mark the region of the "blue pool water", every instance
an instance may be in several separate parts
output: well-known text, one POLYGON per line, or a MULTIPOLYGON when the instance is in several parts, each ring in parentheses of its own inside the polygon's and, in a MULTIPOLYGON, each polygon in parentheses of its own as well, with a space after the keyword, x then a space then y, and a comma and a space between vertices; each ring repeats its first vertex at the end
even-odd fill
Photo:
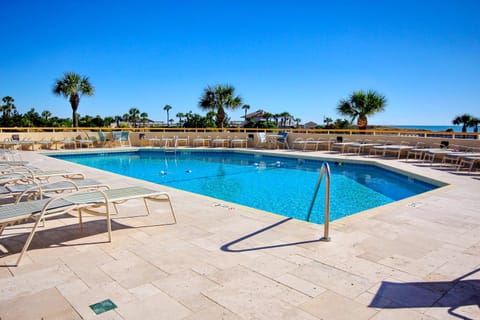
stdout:
MULTIPOLYGON (((306 218, 323 161, 229 152, 213 152, 179 151, 175 154, 170 152, 141 150, 127 153, 106 153, 66 155, 54 155, 57 158, 116 173, 145 180, 167 186, 208 196, 302 220, 306 218)), ((331 221, 368 209, 386 204, 431 190, 437 187, 418 180, 373 166, 368 165, 341 163, 329 163, 331 171, 331 221)), ((323 223, 325 184, 323 181, 311 218, 312 222, 323 223)))

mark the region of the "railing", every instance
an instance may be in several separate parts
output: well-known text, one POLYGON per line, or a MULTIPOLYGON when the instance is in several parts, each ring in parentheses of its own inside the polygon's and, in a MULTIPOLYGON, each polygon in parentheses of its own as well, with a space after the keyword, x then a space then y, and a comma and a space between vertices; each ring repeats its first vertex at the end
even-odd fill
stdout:
POLYGON ((245 133, 261 132, 272 133, 276 133, 280 131, 287 131, 291 133, 306 134, 350 135, 353 136, 361 135, 372 136, 387 136, 433 138, 468 139, 478 140, 480 136, 479 132, 441 132, 413 130, 385 129, 386 128, 378 129, 361 130, 355 129, 316 129, 294 128, 242 128, 238 127, 220 128, 197 128, 165 127, 158 128, 150 127, 122 127, 118 128, 102 127, 81 127, 77 128, 67 127, 1 127, 0 133, 10 133, 14 132, 23 133, 48 132, 69 132, 92 131, 102 131, 106 132, 119 130, 137 132, 153 132, 168 133, 172 132, 195 133, 220 132, 245 133))
POLYGON ((319 178, 317 182, 310 207, 308 213, 306 221, 309 221, 316 199, 324 174, 326 177, 326 183, 325 200, 324 221, 324 236, 319 240, 324 241, 330 241, 331 239, 329 236, 329 225, 330 203, 330 169, 328 163, 324 162, 321 168, 319 178))

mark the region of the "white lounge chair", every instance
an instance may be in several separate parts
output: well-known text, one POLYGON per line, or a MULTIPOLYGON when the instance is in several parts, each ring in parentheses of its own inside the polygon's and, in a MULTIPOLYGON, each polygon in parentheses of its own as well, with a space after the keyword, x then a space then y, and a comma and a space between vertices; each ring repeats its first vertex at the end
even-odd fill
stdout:
POLYGON ((232 148, 237 147, 237 146, 241 148, 243 147, 246 148, 248 147, 248 139, 245 135, 245 137, 241 137, 235 136, 230 140, 230 144, 232 148))
POLYGON ((84 179, 75 181, 67 179, 50 183, 39 183, 35 181, 29 181, 28 183, 14 184, 8 184, 0 187, 0 196, 7 198, 13 197, 18 202, 26 197, 38 199, 43 198, 44 195, 50 193, 59 193, 67 191, 76 191, 84 189, 111 189, 108 185, 92 179, 84 179))
POLYGON ((257 141, 256 146, 259 147, 264 147, 268 145, 268 143, 267 136, 265 132, 258 132, 256 133, 257 137, 257 141))
POLYGON ((230 141, 230 139, 228 138, 217 136, 216 138, 212 140, 211 146, 214 147, 220 146, 223 147, 229 147, 230 141))
POLYGON ((114 145, 118 144, 120 147, 129 146, 130 148, 131 144, 129 135, 129 131, 112 131, 112 141, 113 145, 114 145))
POLYGON ((461 168, 466 167, 470 170, 468 171, 471 172, 475 166, 475 165, 480 164, 480 156, 470 156, 462 158, 457 166, 456 170, 459 171, 461 168))
POLYGON ((188 147, 189 145, 189 141, 190 141, 188 136, 182 136, 184 137, 176 136, 175 137, 175 147, 183 146, 188 147))
POLYGON ((203 137, 199 136, 195 138, 194 138, 192 142, 194 147, 201 146, 203 147, 210 146, 211 140, 212 140, 210 136, 206 137, 203 137))
POLYGON ((23 181, 31 181, 48 182, 50 178, 55 177, 59 177, 73 179, 85 179, 85 174, 81 172, 74 172, 63 170, 49 170, 47 171, 31 169, 23 166, 21 170, 13 171, 9 173, 2 174, 0 178, 0 185, 4 185, 8 183, 15 183, 23 181))
POLYGON ((91 191, 82 191, 66 194, 62 194, 56 197, 4 205, 0 206, 0 236, 7 226, 21 222, 30 219, 34 219, 34 224, 17 260, 16 265, 18 265, 29 246, 34 236, 40 221, 46 218, 63 214, 71 211, 75 209, 78 213, 80 226, 82 229, 82 214, 84 213, 106 217, 108 237, 108 241, 111 242, 111 222, 109 205, 121 203, 133 199, 143 199, 148 214, 151 214, 146 201, 168 202, 174 222, 176 224, 176 218, 170 197, 167 193, 142 187, 128 187, 116 189, 91 191), (101 207, 105 211, 98 211, 101 207))

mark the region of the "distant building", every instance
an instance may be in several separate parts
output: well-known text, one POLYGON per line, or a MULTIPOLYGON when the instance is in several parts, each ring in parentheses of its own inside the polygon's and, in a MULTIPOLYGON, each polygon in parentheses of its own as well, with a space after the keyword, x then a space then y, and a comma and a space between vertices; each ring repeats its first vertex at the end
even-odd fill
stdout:
POLYGON ((264 117, 265 113, 266 113, 265 111, 260 109, 252 113, 248 114, 245 116, 243 116, 247 122, 250 121, 257 122, 266 120, 264 117))
POLYGON ((305 122, 304 127, 306 129, 315 129, 318 125, 318 124, 312 121, 310 121, 306 123, 305 122))

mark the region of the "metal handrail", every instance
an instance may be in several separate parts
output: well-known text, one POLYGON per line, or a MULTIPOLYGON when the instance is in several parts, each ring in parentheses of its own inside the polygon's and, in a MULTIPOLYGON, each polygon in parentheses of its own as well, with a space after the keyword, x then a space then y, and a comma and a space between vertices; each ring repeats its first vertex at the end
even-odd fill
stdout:
POLYGON ((317 182, 310 207, 308 213, 306 220, 309 221, 316 199, 322 180, 324 175, 326 175, 326 185, 325 200, 324 223, 324 236, 319 240, 324 241, 330 241, 331 239, 329 236, 329 225, 330 203, 330 168, 327 162, 324 162, 321 168, 319 178, 317 182))

